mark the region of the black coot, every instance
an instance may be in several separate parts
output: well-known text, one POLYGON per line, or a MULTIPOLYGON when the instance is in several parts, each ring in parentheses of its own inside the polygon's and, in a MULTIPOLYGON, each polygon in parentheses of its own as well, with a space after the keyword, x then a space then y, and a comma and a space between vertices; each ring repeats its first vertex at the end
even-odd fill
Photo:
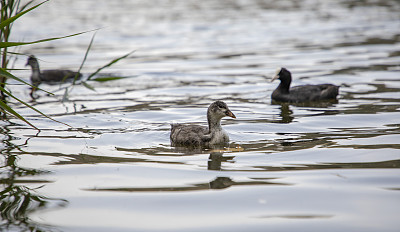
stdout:
POLYGON ((331 84, 309 85, 305 85, 297 86, 290 88, 291 80, 291 73, 285 68, 281 68, 277 70, 276 75, 272 78, 271 82, 275 80, 275 79, 279 79, 281 82, 277 88, 273 91, 272 96, 272 100, 280 102, 298 103, 318 101, 327 100, 335 100, 338 94, 339 90, 339 86, 331 84))

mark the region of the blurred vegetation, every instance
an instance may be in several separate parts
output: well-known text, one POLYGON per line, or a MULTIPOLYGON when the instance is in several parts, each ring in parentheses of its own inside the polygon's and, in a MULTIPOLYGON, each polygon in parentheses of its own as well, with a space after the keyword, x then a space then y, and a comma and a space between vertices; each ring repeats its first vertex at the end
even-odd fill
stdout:
POLYGON ((30 215, 34 212, 52 207, 63 207, 68 203, 66 200, 50 198, 37 193, 37 190, 50 181, 39 179, 34 176, 36 176, 48 173, 49 171, 21 167, 18 163, 18 155, 13 153, 14 150, 21 150, 21 146, 26 145, 29 139, 21 145, 18 146, 10 142, 16 138, 11 136, 6 124, 5 126, 0 127, 0 131, 3 136, 0 142, 3 146, 1 151, 2 155, 2 162, 0 166, 0 231, 51 231, 54 229, 48 225, 44 225, 30 219, 30 215), (38 186, 34 188, 28 186, 38 186))
POLYGON ((45 117, 52 119, 29 104, 14 96, 6 87, 7 79, 13 79, 23 84, 33 87, 32 85, 15 76, 9 72, 8 65, 11 57, 15 55, 23 55, 15 52, 9 52, 8 48, 31 44, 42 43, 48 41, 56 40, 78 35, 84 33, 84 32, 61 37, 50 38, 29 42, 15 42, 9 41, 13 24, 20 17, 47 2, 47 1, 37 4, 31 7, 29 6, 33 5, 33 1, 29 1, 22 5, 20 0, 1 0, 0 19, 0 61, 1 65, 0 70, 0 112, 3 119, 8 115, 12 115, 25 122, 34 128, 40 130, 32 124, 10 107, 7 101, 9 97, 30 108, 45 117))
MULTIPOLYGON (((39 129, 14 110, 8 103, 8 99, 10 98, 18 102, 35 111, 45 117, 57 122, 62 123, 46 115, 32 106, 32 105, 25 102, 13 95, 11 91, 6 87, 7 79, 13 79, 23 84, 36 89, 37 87, 35 87, 21 79, 13 75, 8 68, 9 62, 11 57, 23 55, 16 52, 10 52, 9 49, 25 45, 40 43, 79 35, 87 32, 82 32, 66 36, 49 38, 28 42, 13 42, 9 41, 13 24, 19 18, 25 14, 35 9, 50 0, 48 0, 35 5, 32 0, 22 4, 20 0, 1 0, 0 21, 0 61, 1 65, 0 70, 0 117, 5 119, 7 115, 11 115, 21 120, 38 130, 39 129)), ((89 76, 86 80, 78 83, 94 91, 94 88, 86 82, 90 80, 101 82, 120 79, 124 77, 107 77, 93 78, 102 70, 129 56, 132 52, 126 54, 111 61, 105 65, 99 68, 89 76)), ((94 36, 93 36, 80 67, 78 72, 79 74, 85 62, 93 42, 94 36)), ((71 88, 66 87, 63 99, 64 100, 68 99, 68 93, 71 88)), ((76 85, 77 76, 71 85, 76 85)), ((42 89, 38 88, 40 90, 50 93, 42 89)))
MULTIPOLYGON (((41 188, 50 181, 38 179, 33 177, 47 173, 47 171, 36 169, 24 168, 18 165, 18 154, 12 151, 22 151, 21 147, 26 145, 29 139, 23 144, 19 146, 13 144, 11 141, 15 139, 10 134, 6 124, 13 124, 9 121, 4 121, 4 125, 0 127, 0 131, 2 136, 0 142, 1 155, 0 172, 0 231, 51 231, 55 229, 50 226, 38 223, 29 218, 32 213, 41 210, 51 207, 62 207, 67 204, 67 200, 50 198, 39 194, 37 190, 41 188)), ((23 3, 19 0, 0 0, 1 7, 0 12, 0 61, 1 65, 0 70, 0 117, 4 119, 8 116, 16 117, 38 130, 40 130, 14 110, 9 104, 10 98, 18 102, 35 111, 45 117, 57 122, 58 121, 49 117, 35 108, 30 104, 13 95, 11 90, 7 88, 7 80, 12 79, 27 86, 34 87, 20 78, 12 74, 12 69, 9 69, 10 60, 19 56, 25 56, 27 55, 15 52, 20 46, 45 42, 79 35, 87 32, 85 32, 59 37, 48 38, 29 42, 13 42, 9 40, 12 30, 13 23, 17 21, 23 15, 35 9, 48 1, 44 1, 38 4, 34 4, 34 0, 23 3)), ((95 90, 86 82, 90 80, 101 82, 123 78, 121 77, 108 77, 94 78, 102 70, 129 56, 132 52, 117 58, 99 68, 84 81, 79 83, 90 89, 95 90)), ((78 72, 80 72, 86 60, 89 51, 93 42, 94 36, 93 36, 78 72)), ((76 84, 76 78, 71 86, 76 84)), ((42 89, 38 88, 40 90, 50 93, 42 89)), ((68 86, 65 93, 68 93, 68 86)))

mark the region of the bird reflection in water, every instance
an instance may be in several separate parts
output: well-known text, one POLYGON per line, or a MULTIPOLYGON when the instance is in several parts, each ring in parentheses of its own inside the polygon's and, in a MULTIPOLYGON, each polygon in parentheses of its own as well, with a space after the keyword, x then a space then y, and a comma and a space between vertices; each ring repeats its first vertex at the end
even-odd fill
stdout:
POLYGON ((224 153, 218 152, 212 152, 209 157, 208 164, 208 170, 221 170, 221 168, 222 162, 226 162, 232 160, 233 160, 234 156, 223 156, 224 153))
POLYGON ((280 117, 281 115, 281 120, 280 118, 279 123, 290 123, 292 122, 294 118, 293 116, 293 112, 294 111, 290 110, 289 104, 281 104, 280 111, 281 109, 280 117))

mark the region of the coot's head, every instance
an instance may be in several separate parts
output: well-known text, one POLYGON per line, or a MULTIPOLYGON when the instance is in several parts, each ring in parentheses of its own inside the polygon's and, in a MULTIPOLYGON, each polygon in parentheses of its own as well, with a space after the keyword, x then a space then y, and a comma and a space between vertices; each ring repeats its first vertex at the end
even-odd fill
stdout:
POLYGON ((271 81, 271 82, 277 79, 283 80, 286 79, 291 79, 291 74, 287 69, 282 67, 277 69, 275 74, 271 81))
POLYGON ((208 109, 208 116, 216 119, 220 119, 226 116, 233 117, 231 118, 236 118, 236 117, 229 109, 226 103, 225 103, 221 101, 216 101, 210 105, 208 109))
POLYGON ((38 64, 38 62, 35 56, 33 55, 29 56, 29 57, 27 61, 26 66, 29 66, 27 65, 34 67, 32 66, 37 66, 38 64))

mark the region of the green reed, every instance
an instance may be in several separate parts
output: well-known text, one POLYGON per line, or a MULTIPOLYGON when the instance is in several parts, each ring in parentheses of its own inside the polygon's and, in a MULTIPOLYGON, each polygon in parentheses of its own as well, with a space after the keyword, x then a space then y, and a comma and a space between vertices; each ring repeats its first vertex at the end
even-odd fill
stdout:
MULTIPOLYGON (((49 1, 49 0, 44 1, 38 4, 34 4, 32 0, 22 4, 20 0, 0 0, 1 9, 0 10, 0 61, 1 65, 0 70, 0 117, 6 118, 7 115, 11 115, 23 121, 32 127, 38 130, 40 130, 32 124, 14 110, 8 103, 8 98, 13 99, 45 117, 57 122, 64 124, 51 118, 38 110, 28 103, 25 102, 13 95, 6 85, 8 79, 13 79, 25 85, 50 93, 42 89, 35 87, 16 76, 13 75, 8 68, 10 57, 14 56, 25 55, 14 52, 9 52, 9 48, 17 48, 24 45, 34 44, 76 36, 87 32, 82 32, 65 36, 48 38, 29 42, 13 42, 9 40, 12 30, 13 23, 17 21, 22 16, 27 13, 36 9, 36 8, 49 1)), ((91 74, 87 80, 91 80, 91 78, 103 69, 110 66, 120 60, 126 57, 132 53, 132 52, 114 60, 100 68, 95 72, 91 74)), ((85 61, 93 40, 94 36, 86 52, 85 57, 79 70, 79 73, 85 61)), ((82 81, 81 84, 88 88, 93 89, 86 81, 82 81)), ((110 78, 102 80, 100 79, 96 81, 106 81, 120 78, 110 78)), ((74 80, 73 85, 76 84, 74 80)))

